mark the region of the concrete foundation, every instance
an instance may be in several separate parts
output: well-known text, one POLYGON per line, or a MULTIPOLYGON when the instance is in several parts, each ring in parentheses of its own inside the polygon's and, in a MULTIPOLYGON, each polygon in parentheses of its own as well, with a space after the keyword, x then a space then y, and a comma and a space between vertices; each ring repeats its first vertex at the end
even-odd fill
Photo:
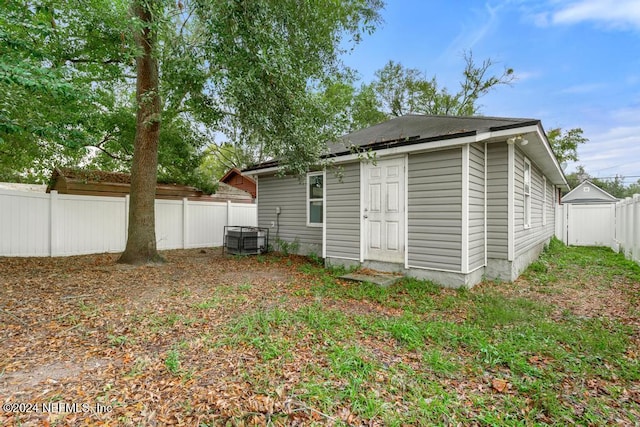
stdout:
POLYGON ((429 280, 443 287, 456 288, 471 288, 482 281, 484 272, 484 268, 480 268, 468 274, 453 272, 412 268, 405 269, 402 264, 374 261, 366 261, 362 263, 354 260, 348 260, 337 258, 327 258, 324 263, 328 266, 343 266, 347 268, 357 267, 361 267, 379 271, 398 273, 421 280, 429 280))
POLYGON ((529 265, 539 257, 548 241, 539 244, 526 252, 517 256, 513 261, 502 259, 488 259, 486 266, 469 273, 463 273, 415 268, 405 269, 402 264, 373 261, 366 261, 362 263, 355 260, 348 260, 330 257, 325 259, 325 264, 335 266, 340 265, 348 268, 361 267, 379 271, 398 273, 422 280, 428 280, 444 287, 455 288, 471 288, 485 279, 509 282, 515 281, 529 265))

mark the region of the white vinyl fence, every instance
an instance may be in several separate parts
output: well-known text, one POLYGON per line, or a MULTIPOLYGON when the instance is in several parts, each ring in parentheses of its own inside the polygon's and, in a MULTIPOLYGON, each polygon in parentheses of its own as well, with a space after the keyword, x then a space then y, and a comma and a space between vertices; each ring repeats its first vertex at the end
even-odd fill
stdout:
POLYGON ((616 204, 616 234, 613 249, 624 253, 626 257, 640 263, 640 195, 636 194, 631 198, 627 198, 621 201, 616 204))
MULTIPOLYGON (((129 197, 110 197, 63 195, 52 190, 51 194, 0 190, 0 256, 61 256, 124 251, 128 224, 129 197)), ((173 249, 223 246, 224 225, 257 226, 257 210, 254 204, 210 202, 183 200, 158 200, 156 202, 156 236, 158 249, 173 249)))
POLYGON ((616 211, 615 204, 564 204, 558 206, 558 211, 556 216, 557 224, 556 236, 568 245, 587 246, 611 246, 615 238, 615 215, 616 211))
POLYGON ((618 252, 623 252, 627 258, 640 262, 640 195, 636 194, 631 198, 627 198, 615 204, 568 204, 558 205, 556 215, 556 236, 566 244, 582 246, 607 246, 618 252))

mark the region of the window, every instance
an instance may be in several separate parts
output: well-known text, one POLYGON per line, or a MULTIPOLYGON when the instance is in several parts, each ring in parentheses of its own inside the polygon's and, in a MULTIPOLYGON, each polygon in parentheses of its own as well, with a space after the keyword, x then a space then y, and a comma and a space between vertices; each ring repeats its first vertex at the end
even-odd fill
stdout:
POLYGON ((523 180, 524 192, 524 228, 530 228, 531 224, 531 163, 526 157, 524 160, 524 175, 523 180))
POLYGON ((307 226, 314 227, 321 227, 324 221, 323 214, 324 182, 323 172, 315 172, 307 174, 307 226))
POLYGON ((547 221, 547 183, 546 176, 543 176, 543 210, 542 215, 543 225, 546 225, 547 221))

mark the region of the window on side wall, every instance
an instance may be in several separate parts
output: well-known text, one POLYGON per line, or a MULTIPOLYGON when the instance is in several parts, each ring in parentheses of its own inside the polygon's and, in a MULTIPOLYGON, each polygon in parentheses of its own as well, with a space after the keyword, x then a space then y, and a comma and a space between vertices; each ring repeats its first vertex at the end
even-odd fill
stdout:
POLYGON ((324 219, 323 216, 324 192, 324 177, 323 172, 315 172, 307 174, 307 226, 314 227, 322 227, 324 219))
POLYGON ((531 228, 531 163, 526 157, 524 160, 524 175, 523 179, 524 207, 524 228, 531 228))

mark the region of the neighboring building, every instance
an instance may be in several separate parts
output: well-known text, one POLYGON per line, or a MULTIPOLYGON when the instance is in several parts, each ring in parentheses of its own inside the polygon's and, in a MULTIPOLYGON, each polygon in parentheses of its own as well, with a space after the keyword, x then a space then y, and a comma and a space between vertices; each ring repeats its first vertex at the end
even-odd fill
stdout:
POLYGON ((236 203, 253 203, 255 199, 251 195, 251 194, 245 191, 222 182, 218 182, 218 186, 215 194, 210 195, 204 198, 209 198, 213 201, 222 202, 228 201, 236 203))
POLYGON ((309 172, 305 179, 277 176, 277 162, 264 163, 244 171, 258 178, 258 223, 260 227, 270 227, 272 239, 299 243, 300 252, 321 254, 327 264, 360 265, 376 269, 402 272, 408 275, 455 287, 471 287, 484 278, 513 281, 536 258, 554 234, 555 207, 560 189, 569 190, 564 175, 551 149, 539 120, 485 117, 462 117, 409 115, 401 117, 346 135, 339 143, 330 145, 329 155, 337 168, 309 172), (375 161, 366 161, 367 152, 375 152, 375 161))
MULTIPOLYGON (((62 194, 68 194, 94 196, 124 197, 130 193, 130 175, 123 173, 65 168, 55 168, 49 185, 46 189, 46 193, 55 190, 62 194)), ((230 201, 238 203, 252 203, 252 198, 250 194, 220 182, 217 194, 207 195, 197 188, 180 184, 158 183, 156 187, 156 199, 181 200, 185 198, 196 201, 217 202, 223 202, 230 201)))
POLYGON ((256 197, 256 183, 254 179, 249 176, 243 175, 241 171, 236 168, 231 168, 219 181, 247 192, 255 199, 256 197))
MULTIPOLYGON (((92 170, 65 168, 56 168, 53 172, 49 185, 46 191, 56 190, 61 194, 66 194, 98 196, 124 197, 130 193, 130 182, 131 178, 129 174, 96 170, 92 170)), ((156 198, 166 199, 198 198, 203 196, 203 192, 193 187, 176 184, 164 184, 158 183, 156 187, 156 198)))
POLYGON ((619 199, 611 195, 588 180, 585 180, 564 196, 562 197, 561 202, 564 204, 612 204, 619 201, 619 199))
POLYGON ((556 234, 565 244, 583 246, 600 246, 611 247, 618 251, 616 240, 616 204, 619 200, 589 181, 585 180, 560 199, 562 204, 557 212, 558 218, 556 225, 556 234))

